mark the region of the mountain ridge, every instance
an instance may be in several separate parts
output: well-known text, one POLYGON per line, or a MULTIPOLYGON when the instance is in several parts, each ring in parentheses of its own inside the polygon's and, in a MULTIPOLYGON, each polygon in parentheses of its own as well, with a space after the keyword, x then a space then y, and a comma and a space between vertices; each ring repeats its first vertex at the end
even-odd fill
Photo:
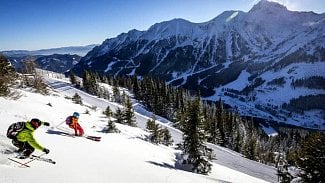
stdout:
POLYGON ((299 94, 288 96, 280 102, 268 102, 261 100, 265 93, 268 93, 267 100, 272 101, 276 92, 283 91, 295 93, 299 90, 293 88, 294 81, 304 77, 321 76, 325 81, 325 73, 318 71, 311 74, 305 73, 316 66, 324 70, 325 54, 325 14, 318 14, 311 12, 304 12, 290 11, 280 4, 263 0, 258 3, 247 13, 239 11, 226 11, 209 21, 201 23, 194 23, 181 19, 176 19, 155 24, 146 31, 133 30, 110 39, 106 39, 102 45, 96 47, 91 51, 71 70, 75 73, 80 74, 86 69, 106 75, 123 76, 136 75, 141 77, 150 76, 162 79, 177 87, 181 86, 191 90, 200 90, 202 97, 211 100, 216 100, 220 96, 233 107, 247 103, 240 112, 270 119, 302 124, 307 122, 307 126, 316 126, 316 128, 325 128, 324 115, 316 115, 320 118, 314 119, 311 114, 309 120, 303 120, 301 116, 294 119, 287 114, 276 116, 258 106, 266 106, 270 105, 282 110, 282 105, 289 104, 292 100, 311 95, 320 95, 325 91, 303 87, 299 94), (247 84, 233 95, 229 96, 227 85, 241 85, 241 81, 247 84), (279 78, 284 81, 286 87, 267 84, 279 78), (243 72, 248 73, 246 81, 242 81, 240 77, 243 72), (297 69, 302 72, 288 72, 297 69), (257 112, 250 112, 250 110, 257 110, 257 112), (274 90, 269 90, 271 85, 274 90), (237 102, 232 99, 237 97, 237 102), (271 77, 269 72, 274 73, 271 77))
POLYGON ((15 56, 34 55, 43 55, 62 54, 76 54, 80 56, 83 56, 92 49, 99 44, 89 44, 91 45, 79 46, 71 46, 55 48, 42 49, 36 50, 8 50, 0 51, 0 53, 4 54, 6 56, 10 57, 15 56))

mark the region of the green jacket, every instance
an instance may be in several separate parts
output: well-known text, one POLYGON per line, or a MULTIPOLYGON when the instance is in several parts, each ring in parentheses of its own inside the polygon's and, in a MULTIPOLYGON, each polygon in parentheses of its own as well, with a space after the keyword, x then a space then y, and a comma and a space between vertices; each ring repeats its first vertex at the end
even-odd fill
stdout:
MULTIPOLYGON (((43 147, 38 143, 34 137, 34 133, 33 135, 35 129, 34 129, 29 121, 25 123, 25 129, 18 133, 16 137, 18 141, 22 142, 26 142, 34 148, 43 151, 44 149, 44 147, 43 147)), ((43 122, 42 123, 43 125, 43 122)))

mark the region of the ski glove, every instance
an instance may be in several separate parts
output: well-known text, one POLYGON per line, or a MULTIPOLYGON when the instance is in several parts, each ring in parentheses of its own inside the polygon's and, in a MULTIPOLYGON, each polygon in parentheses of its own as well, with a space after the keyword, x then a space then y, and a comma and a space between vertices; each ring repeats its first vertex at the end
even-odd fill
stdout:
POLYGON ((46 126, 50 126, 50 123, 46 122, 43 122, 43 125, 46 126))
POLYGON ((44 151, 47 155, 50 151, 50 150, 46 148, 44 148, 43 153, 44 151))

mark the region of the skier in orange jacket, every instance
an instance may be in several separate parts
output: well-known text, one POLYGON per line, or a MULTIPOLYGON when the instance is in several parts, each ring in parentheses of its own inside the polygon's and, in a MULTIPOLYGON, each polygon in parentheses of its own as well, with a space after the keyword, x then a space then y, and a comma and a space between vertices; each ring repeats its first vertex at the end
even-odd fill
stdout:
POLYGON ((66 119, 66 124, 69 125, 70 128, 74 129, 76 137, 77 136, 82 136, 84 135, 84 131, 83 129, 78 122, 79 116, 80 116, 78 112, 74 112, 72 116, 68 116, 66 119))

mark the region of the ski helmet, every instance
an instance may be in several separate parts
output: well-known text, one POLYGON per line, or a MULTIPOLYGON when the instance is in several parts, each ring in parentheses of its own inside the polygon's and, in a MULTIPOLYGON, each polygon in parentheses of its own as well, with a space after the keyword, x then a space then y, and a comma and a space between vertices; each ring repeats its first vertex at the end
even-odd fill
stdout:
POLYGON ((73 115, 73 117, 78 118, 80 117, 78 116, 80 116, 78 112, 74 112, 73 115))
POLYGON ((31 124, 34 129, 37 129, 40 125, 41 127, 41 121, 39 119, 35 118, 34 117, 31 121, 31 124))

